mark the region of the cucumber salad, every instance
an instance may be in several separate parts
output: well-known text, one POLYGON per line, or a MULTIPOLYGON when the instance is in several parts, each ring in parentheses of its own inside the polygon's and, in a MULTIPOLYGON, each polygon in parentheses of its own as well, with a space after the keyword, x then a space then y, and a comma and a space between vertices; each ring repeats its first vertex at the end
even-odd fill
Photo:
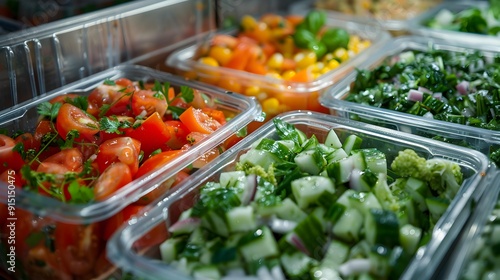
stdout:
POLYGON ((197 279, 399 279, 419 247, 426 244, 436 223, 446 210, 463 182, 463 174, 458 164, 439 158, 426 159, 411 149, 403 150, 390 162, 384 153, 375 147, 367 147, 362 138, 353 133, 342 139, 333 128, 325 134, 308 136, 294 126, 276 118, 273 121, 279 139, 262 138, 242 153, 232 171, 221 172, 218 181, 210 181, 202 186, 193 207, 181 213, 178 220, 169 226, 170 237, 159 246, 162 261, 197 279))

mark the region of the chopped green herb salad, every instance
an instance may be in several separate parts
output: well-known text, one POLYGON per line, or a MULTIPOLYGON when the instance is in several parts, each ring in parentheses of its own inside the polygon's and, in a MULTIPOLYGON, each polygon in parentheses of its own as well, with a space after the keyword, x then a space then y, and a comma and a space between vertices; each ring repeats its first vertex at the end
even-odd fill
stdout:
POLYGON ((179 220, 169 226, 171 237, 159 245, 162 259, 179 270, 199 279, 219 279, 225 276, 248 276, 257 279, 399 279, 418 248, 428 243, 433 227, 448 207, 464 180, 460 165, 440 158, 426 159, 410 149, 401 151, 390 164, 383 152, 374 147, 367 147, 362 138, 353 134, 342 140, 332 128, 321 141, 314 135, 309 137, 292 125, 274 118, 279 140, 264 138, 257 142, 239 157, 235 170, 221 173, 218 181, 211 181, 202 186, 194 206, 181 214, 179 220))

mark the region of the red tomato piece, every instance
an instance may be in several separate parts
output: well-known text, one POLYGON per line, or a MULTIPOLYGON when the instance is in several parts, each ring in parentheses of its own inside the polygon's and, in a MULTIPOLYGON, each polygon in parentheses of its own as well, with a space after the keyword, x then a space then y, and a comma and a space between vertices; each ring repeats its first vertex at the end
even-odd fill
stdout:
MULTIPOLYGON (((80 150, 76 148, 71 148, 69 149, 65 149, 45 159, 42 163, 55 163, 65 167, 68 171, 75 172, 81 172, 83 167, 83 156, 80 150)), ((51 171, 47 173, 52 173, 51 171)))
POLYGON ((68 101, 66 100, 71 100, 75 98, 81 96, 75 93, 69 93, 67 94, 60 95, 56 97, 55 97, 49 101, 52 104, 59 102, 60 103, 65 103, 68 101))
POLYGON ((67 133, 72 130, 77 130, 80 136, 78 140, 83 139, 90 141, 90 142, 95 141, 95 136, 99 131, 99 127, 97 121, 89 117, 84 111, 79 108, 68 103, 64 103, 61 107, 58 114, 56 124, 56 128, 60 136, 64 139, 66 139, 67 133))
POLYGON ((146 157, 154 151, 158 149, 163 149, 168 148, 167 144, 171 137, 170 131, 163 121, 160 115, 156 111, 144 121, 136 128, 125 129, 125 135, 133 138, 141 142, 141 149, 143 150, 146 157))
POLYGON ((150 90, 139 90, 133 94, 132 99, 132 111, 135 116, 140 116, 147 117, 151 115, 155 112, 158 112, 159 115, 162 116, 164 115, 168 107, 167 102, 164 95, 161 93, 150 90))
POLYGON ((7 136, 3 134, 0 134, 0 172, 6 171, 4 170, 9 169, 19 170, 25 162, 24 161, 19 153, 13 150, 16 144, 13 138, 7 136))
POLYGON ((192 163, 193 168, 200 168, 204 166, 211 161, 220 155, 219 149, 217 148, 215 148, 210 150, 201 156, 196 160, 192 163))
POLYGON ((190 131, 195 132, 199 132, 209 134, 213 132, 221 126, 221 123, 214 119, 209 116, 200 109, 195 109, 194 107, 190 107, 184 111, 178 118, 188 127, 190 131))
POLYGON ((102 173, 114 162, 121 162, 127 165, 132 175, 136 173, 139 166, 139 162, 138 158, 140 153, 141 146, 141 142, 133 138, 129 137, 118 137, 111 139, 104 142, 100 145, 95 161, 98 166, 99 172, 102 173))
POLYGON ((93 223, 88 225, 74 224, 70 224, 59 222, 56 225, 54 234, 55 248, 59 255, 64 267, 74 275, 78 276, 82 276, 92 272, 100 253, 103 249, 104 245, 102 241, 102 230, 99 223, 93 223))
POLYGON ((127 206, 119 212, 111 217, 105 222, 105 226, 103 236, 104 240, 109 240, 119 227, 120 227, 126 222, 133 216, 135 215, 145 207, 141 205, 132 204, 127 206))
POLYGON ((95 183, 94 188, 94 196, 96 201, 100 201, 104 200, 110 196, 115 192, 124 186, 132 181, 132 174, 129 167, 125 164, 121 162, 114 162, 104 170, 104 172, 100 175, 95 183))
POLYGON ((130 110, 128 107, 130 104, 130 97, 136 89, 132 81, 124 78, 114 80, 114 84, 104 84, 100 85, 91 92, 88 97, 88 107, 87 112, 92 115, 97 117, 101 114, 101 110, 104 105, 108 105, 110 106, 104 115, 132 115, 130 110))
POLYGON ((167 151, 156 154, 152 156, 142 163, 142 164, 138 171, 135 175, 135 178, 138 178, 166 164, 173 159, 183 152, 180 150, 170 150, 172 151, 167 151))
POLYGON ((34 135, 28 132, 26 132, 16 137, 15 140, 16 143, 23 143, 24 149, 25 151, 29 151, 27 150, 32 149, 38 151, 40 147, 40 142, 35 139, 34 135))
POLYGON ((187 136, 190 132, 188 128, 180 121, 176 120, 168 120, 164 122, 169 130, 171 135, 170 139, 167 143, 170 148, 175 149, 180 149, 183 145, 187 144, 187 140, 186 138, 187 136))
POLYGON ((223 111, 207 107, 202 109, 201 110, 210 117, 214 119, 222 125, 226 123, 226 116, 225 116, 223 111))

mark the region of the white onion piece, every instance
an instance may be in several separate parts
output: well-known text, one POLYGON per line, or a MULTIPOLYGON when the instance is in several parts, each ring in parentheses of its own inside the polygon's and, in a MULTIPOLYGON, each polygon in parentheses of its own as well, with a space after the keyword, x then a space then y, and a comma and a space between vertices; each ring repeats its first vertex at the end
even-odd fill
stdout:
POLYGON ((418 87, 418 88, 417 90, 422 92, 424 93, 433 94, 433 92, 428 89, 424 87, 418 87))
POLYGON ((274 279, 277 280, 286 280, 285 274, 284 273, 281 267, 282 266, 276 265, 271 269, 271 273, 274 279))
POLYGON ((369 272, 371 268, 371 263, 369 259, 353 259, 344 263, 339 266, 339 271, 342 276, 346 276, 357 275, 364 273, 369 272))
POLYGON ((456 88, 458 92, 462 95, 467 95, 469 91, 469 82, 467 81, 462 81, 456 85, 456 88))
POLYGON ((430 112, 425 113, 422 117, 432 119, 434 118, 432 113, 430 112))
POLYGON ((418 102, 416 101, 420 101, 421 102, 423 98, 423 93, 424 92, 412 89, 408 92, 408 100, 418 102))
POLYGON ((188 217, 188 218, 181 220, 178 221, 168 228, 170 232, 175 232, 182 231, 191 232, 198 227, 201 223, 201 219, 196 217, 188 217))
POLYGON ((433 93, 432 96, 437 99, 440 100, 442 100, 443 96, 444 95, 440 92, 435 92, 437 93, 433 93))
POLYGON ((306 254, 307 255, 309 255, 309 251, 308 250, 305 246, 300 238, 293 232, 291 234, 287 235, 287 241, 294 246, 300 251, 306 254))
POLYGON ((255 174, 251 174, 246 177, 245 191, 244 189, 244 191, 241 198, 242 205, 247 205, 254 199, 257 188, 257 177, 255 174))
POLYGON ((272 231, 276 233, 283 234, 287 233, 291 231, 297 226, 297 222, 293 221, 285 220, 274 217, 269 220, 268 224, 272 231))

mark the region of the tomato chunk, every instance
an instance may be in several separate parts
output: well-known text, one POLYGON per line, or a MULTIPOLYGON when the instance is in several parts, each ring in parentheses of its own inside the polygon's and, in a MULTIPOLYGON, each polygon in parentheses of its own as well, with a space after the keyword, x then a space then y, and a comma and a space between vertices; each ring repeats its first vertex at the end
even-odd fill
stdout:
POLYGON ((199 132, 209 134, 213 132, 217 129, 223 125, 202 111, 201 109, 197 109, 193 107, 190 107, 184 111, 179 117, 182 122, 193 132, 199 132))
POLYGON ((144 121, 136 128, 125 129, 125 135, 133 138, 141 142, 141 148, 144 152, 145 156, 149 156, 152 152, 158 149, 169 149, 167 144, 171 137, 171 133, 163 121, 161 117, 158 112, 155 112, 144 121))
POLYGON ((129 137, 117 137, 112 139, 107 140, 100 145, 95 162, 97 163, 100 173, 103 173, 105 169, 113 163, 117 162, 121 162, 128 166, 132 175, 136 173, 138 169, 139 165, 139 155, 141 147, 141 142, 133 138, 129 137))
POLYGON ((68 132, 72 130, 77 130, 80 136, 79 139, 83 139, 87 140, 91 142, 96 141, 94 137, 99 131, 99 127, 97 121, 88 116, 84 111, 79 108, 68 103, 64 103, 61 107, 58 114, 56 124, 56 128, 61 138, 66 139, 68 132))
POLYGON ((100 201, 104 200, 110 196, 119 189, 132 181, 132 174, 129 167, 125 164, 121 162, 116 162, 107 167, 104 171, 99 177, 96 182, 94 186, 94 196, 95 200, 100 201))
POLYGON ((16 142, 12 138, 2 134, 0 134, 0 173, 8 169, 19 170, 25 162, 19 153, 13 150, 16 144, 16 142))

